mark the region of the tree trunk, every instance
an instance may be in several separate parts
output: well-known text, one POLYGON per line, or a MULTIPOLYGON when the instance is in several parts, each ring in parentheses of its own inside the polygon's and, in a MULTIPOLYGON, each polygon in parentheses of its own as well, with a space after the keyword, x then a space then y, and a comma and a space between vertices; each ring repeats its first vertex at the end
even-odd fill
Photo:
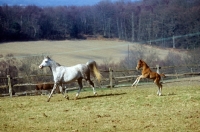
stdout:
POLYGON ((134 24, 134 13, 132 11, 132 37, 131 41, 134 42, 136 40, 134 39, 135 37, 134 31, 135 33, 134 24))

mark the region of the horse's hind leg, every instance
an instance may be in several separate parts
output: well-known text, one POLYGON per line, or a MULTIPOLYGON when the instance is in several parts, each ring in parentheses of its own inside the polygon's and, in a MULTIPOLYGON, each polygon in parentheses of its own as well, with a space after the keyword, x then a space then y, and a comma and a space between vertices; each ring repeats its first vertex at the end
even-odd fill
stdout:
POLYGON ((89 83, 93 90, 94 95, 97 95, 97 92, 95 91, 94 84, 91 80, 90 77, 90 72, 89 70, 86 74, 86 76, 85 80, 89 83))
POLYGON ((69 96, 64 94, 66 94, 66 90, 67 89, 63 90, 63 85, 58 87, 60 88, 59 89, 62 94, 63 94, 64 98, 68 99, 69 101, 69 96))
POLYGON ((79 89, 76 95, 76 98, 74 99, 77 99, 80 93, 83 86, 82 83, 82 78, 80 79, 78 79, 79 89))
POLYGON ((94 84, 90 79, 86 80, 88 81, 93 90, 94 95, 97 95, 97 92, 95 91, 94 84))

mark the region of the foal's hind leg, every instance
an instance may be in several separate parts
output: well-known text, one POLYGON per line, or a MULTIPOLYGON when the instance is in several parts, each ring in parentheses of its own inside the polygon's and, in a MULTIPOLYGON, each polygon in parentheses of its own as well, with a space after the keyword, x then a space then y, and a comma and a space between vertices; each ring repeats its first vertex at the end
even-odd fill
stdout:
POLYGON ((160 97, 162 93, 162 83, 160 81, 160 97))
POLYGON ((162 93, 162 84, 157 80, 154 81, 154 82, 158 87, 157 95, 160 96, 162 95, 161 91, 162 93))

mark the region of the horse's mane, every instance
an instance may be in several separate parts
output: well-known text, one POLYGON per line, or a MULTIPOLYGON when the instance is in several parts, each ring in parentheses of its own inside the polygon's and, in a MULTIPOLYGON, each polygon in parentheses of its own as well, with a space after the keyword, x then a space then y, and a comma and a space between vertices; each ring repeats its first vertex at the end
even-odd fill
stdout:
POLYGON ((53 65, 61 66, 61 65, 53 60, 50 60, 55 64, 53 65))
MULTIPOLYGON (((61 66, 61 65, 53 60, 48 56, 46 58, 52 61, 50 62, 54 64, 54 65, 61 66)), ((53 68, 49 67, 51 71, 53 70, 51 69, 53 68)))
POLYGON ((53 60, 48 56, 46 58, 50 60, 56 64, 56 65, 61 66, 61 65, 53 60))
POLYGON ((57 65, 60 66, 62 66, 60 64, 56 62, 57 65))

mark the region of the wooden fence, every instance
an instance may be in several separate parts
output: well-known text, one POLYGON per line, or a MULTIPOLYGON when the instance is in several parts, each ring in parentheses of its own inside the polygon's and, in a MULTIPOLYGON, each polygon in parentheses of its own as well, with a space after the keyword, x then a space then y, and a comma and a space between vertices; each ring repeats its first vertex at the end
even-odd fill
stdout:
MULTIPOLYGON (((101 72, 104 76, 104 77, 100 85, 102 86, 100 87, 106 87, 110 88, 117 87, 115 86, 124 83, 129 84, 131 87, 131 83, 141 74, 141 71, 138 71, 134 69, 124 70, 115 70, 111 68, 108 69, 110 70, 105 71, 101 71, 101 72)), ((176 68, 181 69, 179 68, 183 66, 179 66, 173 67, 175 66, 162 67, 162 68, 158 65, 155 67, 150 68, 153 69, 158 73, 163 73, 164 70, 168 71, 169 68, 173 68, 174 72, 175 73, 170 73, 164 72, 166 77, 168 77, 165 79, 176 78, 177 78, 189 76, 196 76, 200 75, 200 70, 199 68, 200 66, 194 66, 196 67, 196 71, 194 72, 192 68, 188 68, 190 72, 180 73, 177 72, 176 68), (162 72, 160 70, 162 69, 162 72)), ((46 76, 51 76, 52 78, 52 75, 34 75, 23 77, 15 77, 11 78, 10 75, 7 75, 7 77, 0 77, 0 88, 8 88, 9 94, 11 98, 12 96, 12 88, 15 86, 24 85, 28 86, 33 85, 37 85, 36 83, 22 84, 12 84, 12 80, 15 79, 24 78, 28 78, 46 76), (2 81, 4 85, 2 87, 2 81)), ((187 67, 189 67, 188 65, 187 67)))
MULTIPOLYGON (((157 67, 151 67, 151 69, 155 69, 153 70, 160 74, 163 73, 165 74, 165 76, 162 81, 167 80, 165 81, 169 80, 183 78, 194 76, 199 76, 200 74, 200 66, 196 66, 192 65, 188 66, 174 66, 162 67, 162 68, 158 65, 155 66, 157 67), (188 68, 188 71, 182 71, 181 72, 180 67, 194 67, 192 68, 188 68), (166 70, 173 68, 174 73, 167 73, 166 70), (162 69, 162 73, 160 70, 162 69), (196 68, 194 68, 195 66, 196 68), (195 69, 195 71, 193 70, 195 69)), ((114 81, 118 82, 119 83, 128 82, 133 83, 138 76, 141 75, 141 71, 138 71, 134 69, 126 70, 112 70, 110 67, 108 72, 109 72, 109 86, 107 86, 111 88, 114 87, 114 81), (127 72, 127 71, 132 73, 136 73, 138 74, 134 74, 123 76, 115 76, 115 73, 122 72, 127 72)), ((148 81, 147 78, 146 80, 142 80, 144 81, 148 81)), ((130 85, 131 87, 131 84, 130 85)))

